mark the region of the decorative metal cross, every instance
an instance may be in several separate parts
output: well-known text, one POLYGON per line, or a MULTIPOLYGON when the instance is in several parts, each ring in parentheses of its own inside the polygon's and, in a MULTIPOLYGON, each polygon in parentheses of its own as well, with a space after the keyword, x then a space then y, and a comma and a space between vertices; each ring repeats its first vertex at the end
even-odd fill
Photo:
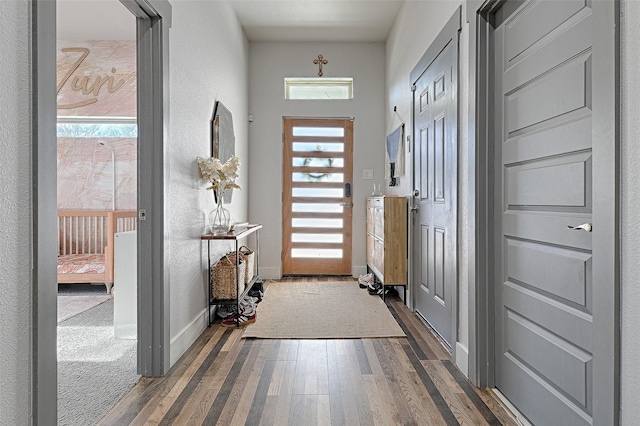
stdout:
POLYGON ((318 76, 322 76, 323 74, 322 67, 324 64, 328 64, 328 60, 324 59, 322 54, 319 54, 317 59, 314 59, 313 63, 319 66, 319 69, 318 76))

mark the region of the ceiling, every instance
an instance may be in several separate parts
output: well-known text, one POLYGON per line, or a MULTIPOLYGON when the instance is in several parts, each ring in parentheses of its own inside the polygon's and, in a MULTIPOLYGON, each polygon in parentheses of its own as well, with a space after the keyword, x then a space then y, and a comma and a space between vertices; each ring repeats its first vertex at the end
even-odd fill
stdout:
POLYGON ((380 42, 386 40, 403 1, 401 0, 238 0, 229 1, 250 41, 343 41, 380 42))
POLYGON ((119 0, 58 0, 56 4, 57 10, 57 40, 136 40, 135 16, 121 4, 119 0))
MULTIPOLYGON (((381 42, 386 40, 403 1, 404 0, 228 0, 250 41, 334 41, 381 42)), ((58 39, 63 40, 99 39, 108 40, 135 40, 135 21, 132 14, 117 0, 58 0, 58 39)), ((174 4, 185 0, 169 0, 174 4)), ((202 1, 221 1, 219 0, 198 0, 202 1)))

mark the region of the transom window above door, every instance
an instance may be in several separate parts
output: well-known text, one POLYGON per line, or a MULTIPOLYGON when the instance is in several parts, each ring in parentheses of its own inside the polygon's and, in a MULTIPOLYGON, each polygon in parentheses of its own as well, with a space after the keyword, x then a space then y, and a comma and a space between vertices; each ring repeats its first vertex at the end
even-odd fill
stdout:
POLYGON ((353 78, 303 78, 298 77, 294 78, 284 78, 285 94, 285 99, 290 100, 320 100, 324 99, 333 100, 340 100, 353 99, 353 78))

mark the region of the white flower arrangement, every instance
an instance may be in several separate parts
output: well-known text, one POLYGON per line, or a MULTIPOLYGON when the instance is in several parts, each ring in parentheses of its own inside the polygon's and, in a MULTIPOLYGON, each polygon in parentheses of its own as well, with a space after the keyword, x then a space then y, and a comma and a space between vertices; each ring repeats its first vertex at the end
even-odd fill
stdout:
POLYGON ((197 161, 199 169, 200 177, 211 184, 206 190, 223 191, 230 188, 242 189, 241 187, 234 182, 237 177, 238 179, 238 171, 240 164, 239 157, 233 156, 223 164, 221 162, 218 158, 212 157, 206 158, 198 156, 197 161))

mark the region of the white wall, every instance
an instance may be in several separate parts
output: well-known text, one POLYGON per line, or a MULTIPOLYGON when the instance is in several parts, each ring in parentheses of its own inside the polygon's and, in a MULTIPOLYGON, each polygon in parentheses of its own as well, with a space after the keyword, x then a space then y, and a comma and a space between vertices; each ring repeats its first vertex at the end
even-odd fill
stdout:
POLYGON ((30 106, 31 99, 27 84, 30 80, 30 38, 31 20, 29 3, 21 1, 1 1, 0 6, 0 38, 3 42, 0 48, 0 98, 0 156, 5 164, 0 170, 0 220, 5 224, 0 241, 0 276, 2 280, 2 290, 0 294, 0 374, 0 424, 13 425, 23 425, 30 423, 31 385, 31 343, 30 339, 32 288, 31 275, 32 247, 30 234, 31 224, 31 170, 30 143, 31 139, 30 106))
MULTIPOLYGON (((398 118, 393 116, 393 110, 396 106, 398 115, 407 123, 406 134, 412 136, 411 120, 412 114, 412 98, 410 73, 436 37, 461 3, 457 1, 442 0, 425 2, 411 1, 405 2, 398 15, 386 44, 386 85, 387 89, 386 108, 386 130, 388 131, 398 125, 398 118)), ((459 182, 458 205, 458 265, 458 327, 455 351, 456 363, 463 372, 468 373, 468 346, 469 342, 468 295, 468 205, 469 189, 467 172, 468 166, 467 155, 468 145, 467 118, 468 74, 467 70, 468 56, 468 31, 464 22, 459 47, 460 51, 459 74, 459 123, 458 178, 459 182)), ((408 196, 412 193, 411 171, 413 167, 412 154, 406 149, 405 176, 399 179, 399 187, 387 187, 387 193, 408 196)), ((408 292, 413 290, 408 286, 408 292)))
POLYGON ((249 103, 254 120, 249 127, 250 150, 249 217, 252 222, 262 223, 264 227, 261 232, 260 271, 264 278, 279 278, 281 274, 282 226, 281 192, 282 188, 282 116, 317 117, 355 117, 354 128, 354 160, 352 189, 353 199, 353 248, 352 263, 354 276, 366 272, 365 198, 372 193, 373 181, 382 182, 384 174, 385 115, 384 110, 384 43, 315 43, 255 42, 250 44, 249 103), (312 62, 321 53, 329 62, 323 67, 324 77, 354 77, 354 99, 336 101, 284 100, 284 77, 317 77, 318 67, 312 62), (363 169, 374 169, 374 181, 362 180, 363 169))
POLYGON ((637 424, 640 417, 640 405, 637 400, 640 393, 640 318, 640 224, 640 168, 638 164, 640 157, 640 82, 638 67, 640 60, 640 51, 638 43, 640 39, 640 3, 632 0, 621 1, 622 20, 621 31, 621 42, 622 50, 621 57, 622 127, 621 148, 622 196, 621 237, 622 241, 621 264, 621 351, 621 424, 628 425, 637 424))
MULTIPOLYGON (((234 192, 232 202, 229 207, 234 221, 247 221, 247 204, 249 175, 247 143, 247 118, 248 45, 234 13, 227 2, 178 1, 173 3, 173 24, 170 34, 170 100, 171 104, 170 133, 170 218, 171 240, 170 284, 171 300, 170 310, 171 364, 188 348, 206 326, 207 290, 207 246, 198 239, 205 229, 206 216, 215 206, 211 191, 205 190, 206 185, 200 181, 196 164, 196 156, 210 156, 210 121, 215 100, 222 101, 233 114, 236 143, 235 151, 241 162, 239 183, 244 190, 234 192)), ((213 242, 211 247, 214 261, 231 248, 228 244, 213 242)))

